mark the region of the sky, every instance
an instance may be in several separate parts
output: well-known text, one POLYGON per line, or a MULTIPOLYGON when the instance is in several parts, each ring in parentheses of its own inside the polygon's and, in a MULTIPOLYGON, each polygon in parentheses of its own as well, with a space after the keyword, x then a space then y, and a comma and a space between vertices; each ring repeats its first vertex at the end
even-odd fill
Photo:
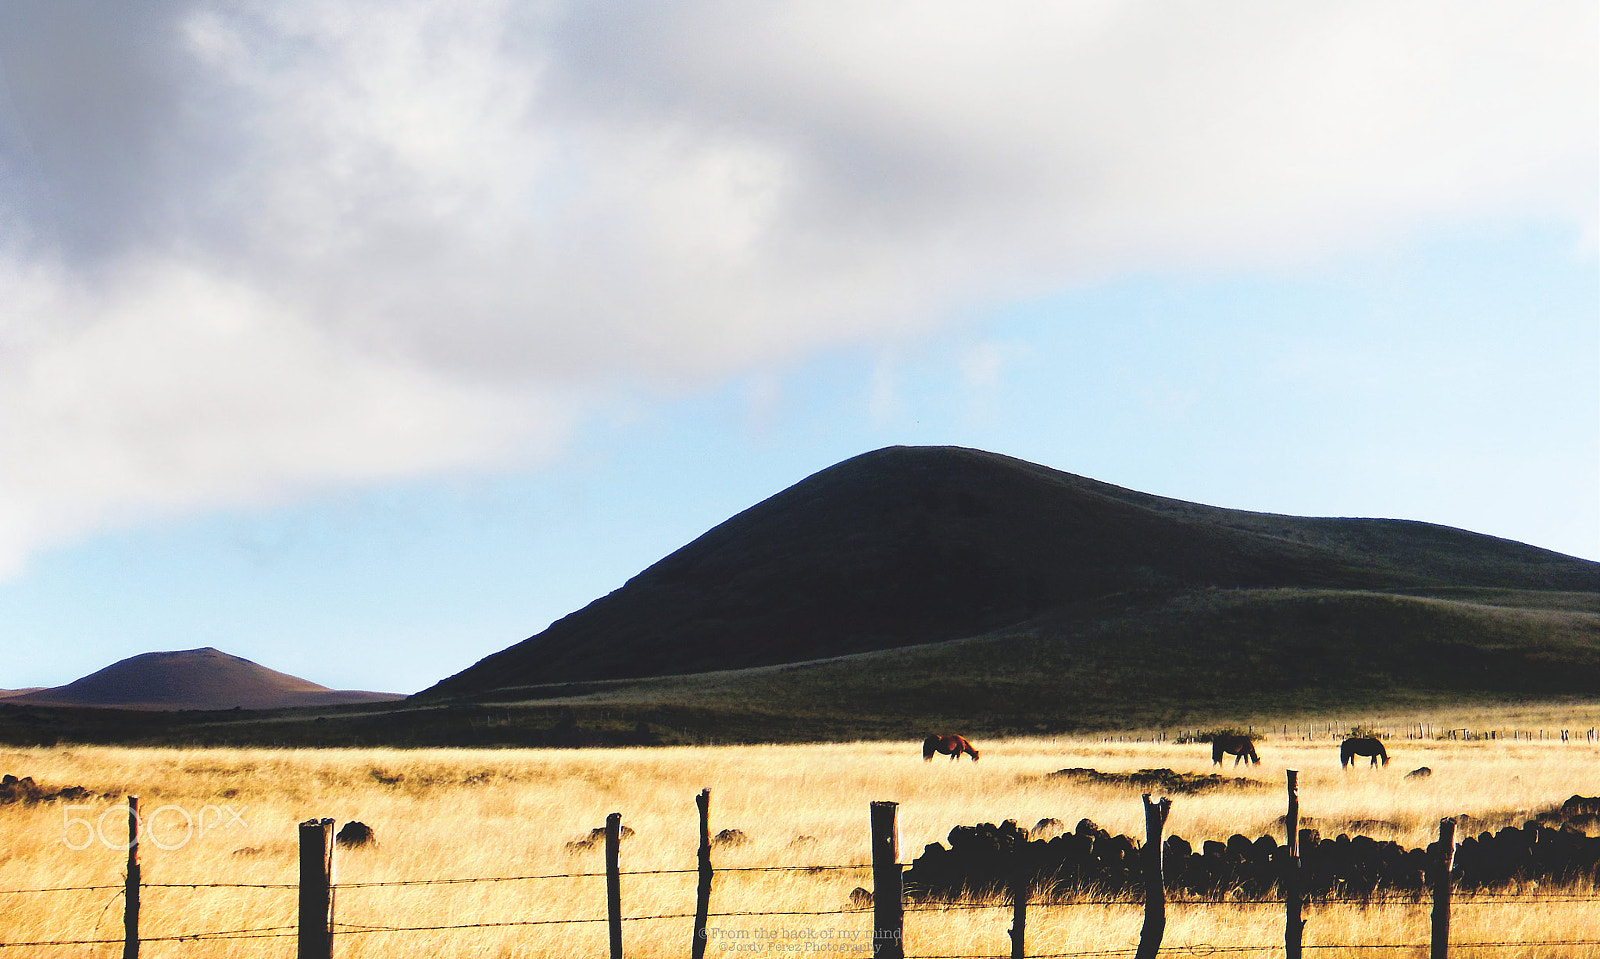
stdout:
POLYGON ((860 2, 402 0, 9 0, 0 7, 0 688, 60 685, 136 653, 210 646, 333 687, 415 692, 545 628, 737 512, 849 456, 896 444, 978 447, 1154 494, 1251 511, 1422 519, 1600 560, 1600 3, 1399 2, 860 2))

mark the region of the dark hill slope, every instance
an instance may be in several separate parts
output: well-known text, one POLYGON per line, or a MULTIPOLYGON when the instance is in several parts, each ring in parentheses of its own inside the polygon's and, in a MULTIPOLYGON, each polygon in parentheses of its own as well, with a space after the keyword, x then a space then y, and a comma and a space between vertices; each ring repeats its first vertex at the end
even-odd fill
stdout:
POLYGON ((902 736, 913 738, 931 728, 955 728, 981 735, 1173 727, 1210 724, 1241 725, 1270 717, 1317 716, 1451 704, 1477 709, 1497 702, 1592 698, 1600 687, 1600 595, 1451 590, 1426 596, 1335 590, 1274 589, 1270 590, 1199 590, 1162 598, 1117 597, 1075 605, 1030 623, 978 637, 802 663, 672 677, 583 683, 537 690, 545 709, 562 704, 590 723, 607 716, 650 716, 656 723, 715 741, 902 736))
POLYGON ((991 453, 957 448, 889 448, 844 461, 739 514, 639 574, 622 588, 553 624, 547 631, 490 657, 422 694, 472 697, 494 689, 564 681, 687 673, 792 662, 976 636, 1088 601, 1126 592, 1155 597, 1208 587, 1385 590, 1465 586, 1578 591, 1600 590, 1600 565, 1496 538, 1421 523, 1362 519, 1311 519, 1222 509, 1151 496, 991 453))

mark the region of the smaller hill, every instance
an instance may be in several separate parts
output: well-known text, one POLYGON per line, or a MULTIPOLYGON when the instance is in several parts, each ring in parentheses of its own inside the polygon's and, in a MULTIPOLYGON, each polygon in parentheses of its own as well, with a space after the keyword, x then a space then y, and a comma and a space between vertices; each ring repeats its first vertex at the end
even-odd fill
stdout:
POLYGON ((271 709, 298 706, 315 706, 399 700, 399 694, 333 689, 277 671, 206 646, 200 649, 144 653, 121 661, 68 684, 4 697, 7 703, 47 706, 67 706, 157 710, 271 709))

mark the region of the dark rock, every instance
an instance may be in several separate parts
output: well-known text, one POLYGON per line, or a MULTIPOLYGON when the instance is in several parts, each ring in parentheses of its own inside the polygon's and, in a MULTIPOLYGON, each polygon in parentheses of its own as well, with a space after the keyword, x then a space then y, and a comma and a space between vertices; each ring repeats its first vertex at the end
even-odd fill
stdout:
MULTIPOLYGON (((586 837, 567 843, 564 850, 570 854, 581 852, 605 845, 606 829, 602 827, 596 827, 586 837)), ((623 824, 619 829, 619 839, 626 839, 635 835, 635 830, 623 824)))
POLYGON ((20 778, 7 774, 0 778, 0 806, 17 803, 28 805, 62 800, 73 801, 98 798, 102 795, 80 786, 70 786, 57 790, 51 790, 38 784, 30 777, 20 778))
POLYGON ((1066 832, 1064 823, 1060 820, 1055 818, 1041 818, 1029 831, 1029 839, 1048 839, 1066 832))
POLYGON ((349 821, 340 828, 335 837, 336 845, 346 848, 363 848, 377 845, 374 829, 359 821, 349 821))

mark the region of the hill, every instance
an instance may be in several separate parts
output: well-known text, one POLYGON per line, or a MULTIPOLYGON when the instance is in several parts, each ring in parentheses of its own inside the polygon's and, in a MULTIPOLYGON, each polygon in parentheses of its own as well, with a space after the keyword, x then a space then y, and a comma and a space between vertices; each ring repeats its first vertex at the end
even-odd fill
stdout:
POLYGON ((207 647, 193 650, 146 653, 125 659, 66 685, 6 697, 7 704, 158 710, 270 709, 297 706, 316 706, 397 700, 403 698, 397 694, 334 690, 207 647))
POLYGON ((1122 594, 976 637, 798 663, 676 676, 586 681, 499 690, 478 702, 434 699, 267 711, 169 712, 18 706, 0 700, 0 742, 21 746, 75 742, 158 745, 367 746, 559 746, 897 739, 919 742, 930 728, 955 729, 980 738, 1021 734, 1265 726, 1304 721, 1339 725, 1391 721, 1396 714, 1427 714, 1427 722, 1482 729, 1486 723, 1517 724, 1531 707, 1560 718, 1544 721, 1582 730, 1600 721, 1600 594, 1481 589, 1418 590, 1408 593, 1282 588, 1194 590, 1163 597, 1122 594))
MULTIPOLYGON (((1445 527, 1402 520, 1292 517, 1218 508, 1145 494, 996 454, 967 449, 895 447, 855 457, 817 474, 733 517, 645 570, 609 595, 419 694, 422 699, 482 700, 557 694, 550 684, 663 676, 798 663, 982 637, 1009 637, 993 656, 1022 656, 1029 641, 1083 648, 1092 623, 1109 623, 1107 608, 1149 616, 1201 591, 1242 590, 1262 601, 1276 590, 1319 591, 1322 598, 1306 615, 1336 622, 1379 624, 1376 635, 1397 636, 1395 622, 1431 618, 1444 607, 1356 603, 1360 594, 1463 590, 1517 591, 1513 606, 1541 608, 1549 595, 1600 593, 1600 565, 1519 543, 1445 527)), ((1183 658, 1211 637, 1181 638, 1162 628, 1171 638, 1151 655, 1183 658)), ((1241 668, 1226 641, 1212 651, 1219 679, 1241 668)), ((1286 621, 1254 642, 1291 644, 1300 631, 1286 621)), ((1565 610, 1555 615, 1582 634, 1591 612, 1565 610)), ((1538 639, 1540 615, 1527 611, 1517 635, 1538 639)), ((1338 661, 1337 648, 1298 653, 1304 663, 1338 661)), ((1103 641, 1114 646, 1125 639, 1112 632, 1103 641)))
POLYGON ((475 701, 433 699, 255 712, 166 712, 14 706, 0 700, 0 742, 22 746, 75 742, 156 745, 365 746, 561 746, 903 739, 916 744, 931 729, 957 730, 984 739, 1002 735, 1186 729, 1307 722, 1352 725, 1426 713, 1427 722, 1480 729, 1522 723, 1530 707, 1559 718, 1542 721, 1581 730, 1600 722, 1600 594, 1463 588, 1402 593, 1284 588, 1197 590, 1160 597, 1124 593, 977 637, 788 664, 674 676, 585 681, 498 690, 475 701))

